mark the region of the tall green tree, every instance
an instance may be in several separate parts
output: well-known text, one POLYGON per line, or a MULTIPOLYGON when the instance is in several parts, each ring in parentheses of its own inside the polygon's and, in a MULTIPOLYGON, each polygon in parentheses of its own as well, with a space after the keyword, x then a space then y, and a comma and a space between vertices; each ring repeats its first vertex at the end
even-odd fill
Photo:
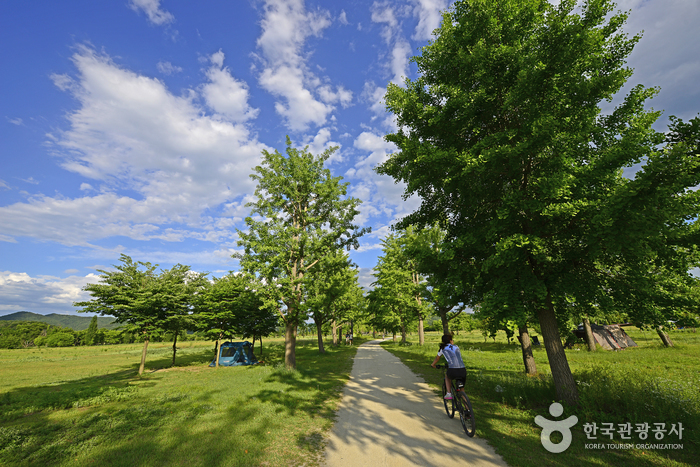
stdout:
POLYGON ((599 102, 613 98, 633 72, 624 63, 640 36, 628 37, 621 31, 627 14, 613 12, 614 4, 608 0, 562 1, 556 6, 544 0, 462 0, 445 13, 435 40, 413 58, 421 75, 403 88, 389 84, 386 97, 387 108, 397 116, 399 131, 386 137, 400 149, 377 170, 407 184, 406 197, 416 193, 423 201, 419 210, 406 217, 400 225, 440 225, 447 233, 447 239, 455 246, 457 262, 476 269, 475 291, 483 313, 504 313, 515 323, 525 323, 530 316, 538 317, 558 397, 572 404, 578 401, 578 391, 564 352, 558 324, 569 310, 565 303, 603 303, 612 291, 621 295, 614 300, 633 300, 632 286, 645 291, 650 300, 658 298, 658 287, 650 278, 649 262, 657 263, 653 270, 678 267, 682 248, 671 248, 663 234, 671 234, 688 239, 683 226, 689 212, 697 212, 697 198, 686 190, 697 183, 697 165, 670 164, 681 175, 673 180, 664 175, 663 163, 682 156, 675 151, 658 151, 665 138, 651 128, 659 113, 644 110, 644 102, 656 91, 636 86, 610 115, 600 115, 599 102), (622 177, 622 170, 645 159, 652 170, 631 182, 622 177))
POLYGON ((369 297, 374 303, 372 310, 380 315, 390 315, 382 317, 381 321, 386 325, 398 319, 402 336, 402 343, 406 343, 407 330, 410 323, 418 320, 419 342, 422 346, 424 342, 423 322, 428 308, 421 298, 425 296, 425 281, 416 269, 415 260, 407 254, 407 243, 414 242, 416 238, 413 227, 409 227, 406 231, 401 231, 395 234, 391 234, 382 240, 382 250, 383 254, 378 257, 378 262, 374 269, 374 275, 376 280, 372 285, 376 288, 369 297))
POLYGON ((97 318, 96 314, 91 320, 86 332, 84 345, 94 345, 98 327, 97 318))
POLYGON ((241 269, 254 275, 264 281, 266 305, 276 307, 285 325, 285 365, 289 368, 296 368, 296 327, 306 319, 308 308, 304 306, 309 281, 314 279, 321 257, 340 248, 359 247, 357 239, 370 229, 360 229, 352 223, 358 213, 359 199, 347 197, 347 183, 341 183, 342 177, 334 177, 323 164, 338 147, 330 148, 317 157, 304 149, 293 148, 288 136, 286 154, 264 151, 262 165, 256 167, 251 178, 257 182, 255 201, 247 204, 251 209, 251 216, 246 218, 247 231, 238 231, 240 238, 238 245, 244 247, 244 255, 233 255, 241 260, 241 269))
POLYGON ((75 302, 73 306, 82 307, 78 312, 93 313, 115 317, 117 323, 125 323, 124 329, 130 332, 135 332, 143 336, 144 342, 139 369, 139 376, 144 372, 148 344, 152 334, 162 331, 165 318, 165 310, 156 272, 157 265, 146 262, 135 262, 128 256, 123 254, 119 257, 121 264, 114 265, 115 271, 98 270, 101 281, 97 284, 88 284, 82 289, 90 293, 92 300, 79 302, 75 302))
POLYGON ((162 324, 162 328, 172 334, 173 338, 172 355, 172 365, 175 365, 178 338, 181 333, 195 328, 194 311, 197 295, 203 291, 207 283, 206 274, 198 273, 191 270, 190 266, 177 264, 168 270, 163 270, 155 283, 157 294, 164 317, 162 324))
POLYGON ((348 313, 355 308, 362 295, 358 280, 358 273, 349 258, 348 254, 341 250, 336 250, 324 256, 319 263, 318 273, 313 281, 309 285, 308 297, 306 303, 316 327, 319 353, 324 353, 323 334, 323 327, 325 323, 344 321, 349 317, 348 313))
POLYGON ((220 354, 219 349, 223 339, 233 339, 237 334, 246 337, 253 337, 253 342, 260 337, 262 353, 262 336, 266 336, 273 332, 277 323, 277 317, 266 308, 256 289, 256 284, 253 278, 244 274, 229 274, 223 277, 214 279, 199 295, 196 302, 196 320, 198 329, 207 337, 215 340, 216 367, 218 367, 220 354))

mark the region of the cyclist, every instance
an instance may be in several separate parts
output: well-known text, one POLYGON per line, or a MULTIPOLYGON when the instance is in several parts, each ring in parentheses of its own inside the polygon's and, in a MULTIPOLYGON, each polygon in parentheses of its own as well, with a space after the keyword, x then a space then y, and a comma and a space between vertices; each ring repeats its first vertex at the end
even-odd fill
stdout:
POLYGON ((448 366, 445 377, 447 392, 443 399, 449 400, 452 399, 451 386, 451 379, 466 379, 466 369, 462 359, 460 350, 458 346, 454 345, 452 335, 448 334, 442 335, 442 342, 439 346, 439 350, 435 359, 431 365, 434 369, 441 356, 444 356, 448 366))

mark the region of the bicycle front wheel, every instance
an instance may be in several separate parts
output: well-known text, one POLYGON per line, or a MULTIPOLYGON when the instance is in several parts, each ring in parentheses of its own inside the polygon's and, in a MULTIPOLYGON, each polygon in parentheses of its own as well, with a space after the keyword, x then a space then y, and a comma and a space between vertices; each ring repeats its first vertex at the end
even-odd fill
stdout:
POLYGON ((443 402, 446 412, 449 418, 454 418, 455 408, 454 398, 450 400, 443 399, 445 398, 443 397, 447 394, 447 390, 445 381, 443 380, 442 392, 443 402))
POLYGON ((474 413, 470 401, 468 397, 463 391, 459 391, 459 400, 458 407, 460 416, 460 420, 464 429, 464 430, 468 437, 473 437, 475 433, 475 420, 474 413))

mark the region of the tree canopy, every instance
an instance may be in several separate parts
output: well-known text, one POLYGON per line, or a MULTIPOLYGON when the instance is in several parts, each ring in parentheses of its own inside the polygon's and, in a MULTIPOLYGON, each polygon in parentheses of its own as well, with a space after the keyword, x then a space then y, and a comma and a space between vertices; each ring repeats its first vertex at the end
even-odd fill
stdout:
POLYGON ((347 196, 347 183, 341 183, 342 177, 334 177, 323 164, 338 147, 333 147, 316 156, 303 149, 294 148, 288 136, 286 154, 264 151, 262 165, 255 167, 251 178, 257 182, 255 201, 247 204, 251 209, 251 215, 245 219, 248 230, 237 232, 240 237, 238 245, 244 247, 244 254, 233 255, 241 259, 241 269, 261 279, 265 286, 266 304, 277 308, 285 324, 285 366, 292 368, 296 367, 295 347, 297 326, 307 318, 307 309, 303 304, 307 297, 307 285, 318 269, 318 264, 323 256, 340 248, 359 248, 357 239, 370 229, 358 229, 352 222, 358 213, 359 199, 347 196))
MULTIPOLYGON (((405 88, 389 84, 386 96, 387 108, 396 115, 399 130, 385 138, 400 148, 377 170, 407 184, 405 196, 416 194, 423 200, 420 209, 403 219, 399 226, 438 224, 445 232, 458 264, 474 272, 473 290, 484 311, 521 324, 534 315, 539 320, 559 399, 576 404, 578 393, 562 347, 558 322, 568 310, 567 303, 595 304, 633 302, 636 289, 652 301, 660 298, 659 275, 670 268, 682 283, 693 260, 698 195, 688 188, 698 185, 698 162, 690 147, 697 142, 696 124, 676 124, 677 142, 651 129, 660 113, 644 110, 644 102, 657 91, 636 86, 611 113, 603 116, 598 105, 618 92, 633 72, 624 63, 640 36, 627 37, 621 30, 627 14, 613 12, 614 4, 607 0, 576 1, 564 0, 555 6, 544 0, 466 0, 456 2, 446 14, 434 41, 413 58, 421 77, 406 81, 405 88), (645 161, 644 169, 632 181, 622 177, 622 169, 645 161)), ((679 298, 679 293, 664 294, 665 299, 679 298)))

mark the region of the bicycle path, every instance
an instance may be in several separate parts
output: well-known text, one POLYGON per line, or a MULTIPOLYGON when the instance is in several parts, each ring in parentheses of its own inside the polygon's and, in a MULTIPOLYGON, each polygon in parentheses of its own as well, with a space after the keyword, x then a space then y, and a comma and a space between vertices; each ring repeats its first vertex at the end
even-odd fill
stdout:
POLYGON ((395 356, 378 345, 381 340, 366 342, 358 348, 349 381, 344 390, 337 420, 327 441, 325 456, 325 467, 377 466, 382 467, 471 465, 476 466, 508 466, 483 439, 479 439, 479 410, 475 407, 477 436, 469 439, 463 431, 457 412, 454 419, 449 419, 439 398, 426 382, 416 375, 395 356))

